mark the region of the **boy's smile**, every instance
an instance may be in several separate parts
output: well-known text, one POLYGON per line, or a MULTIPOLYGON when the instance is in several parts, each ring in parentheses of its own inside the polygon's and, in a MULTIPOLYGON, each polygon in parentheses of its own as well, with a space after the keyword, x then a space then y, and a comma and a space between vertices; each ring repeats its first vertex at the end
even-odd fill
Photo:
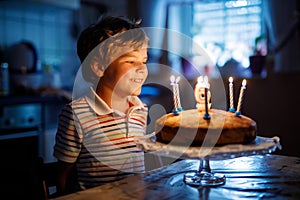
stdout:
POLYGON ((132 79, 133 82, 138 83, 142 83, 144 81, 141 79, 132 79))

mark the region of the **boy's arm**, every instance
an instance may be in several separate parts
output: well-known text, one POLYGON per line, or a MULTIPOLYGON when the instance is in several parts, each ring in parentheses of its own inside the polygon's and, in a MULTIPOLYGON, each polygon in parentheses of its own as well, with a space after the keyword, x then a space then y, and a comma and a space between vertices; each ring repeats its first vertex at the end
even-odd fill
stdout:
POLYGON ((76 163, 69 163, 58 160, 57 171, 57 193, 55 193, 59 196, 67 194, 73 192, 75 186, 74 186, 75 164, 76 163), (73 183, 70 183, 71 182, 73 183))

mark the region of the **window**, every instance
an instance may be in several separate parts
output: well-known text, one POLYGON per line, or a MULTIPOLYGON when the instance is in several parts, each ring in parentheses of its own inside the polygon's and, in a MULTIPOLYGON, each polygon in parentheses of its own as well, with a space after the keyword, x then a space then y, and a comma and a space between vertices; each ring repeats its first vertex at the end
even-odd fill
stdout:
MULTIPOLYGON (((199 44, 205 48, 215 62, 218 67, 223 67, 229 59, 233 59, 241 64, 245 68, 249 68, 249 56, 254 54, 258 44, 259 39, 262 39, 263 32, 262 27, 262 0, 202 0, 193 4, 193 15, 192 36, 195 42, 199 44)), ((264 48, 266 50, 265 45, 264 48)))

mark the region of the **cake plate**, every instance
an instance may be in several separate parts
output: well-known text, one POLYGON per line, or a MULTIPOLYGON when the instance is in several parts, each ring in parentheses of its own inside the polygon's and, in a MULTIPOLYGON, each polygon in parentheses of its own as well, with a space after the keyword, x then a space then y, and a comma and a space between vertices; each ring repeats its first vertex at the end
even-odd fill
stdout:
POLYGON ((274 152, 277 148, 281 149, 280 140, 277 136, 269 138, 259 136, 258 135, 254 141, 248 144, 231 144, 222 146, 212 147, 199 147, 181 146, 175 145, 171 143, 167 144, 156 141, 155 132, 144 137, 136 138, 136 143, 138 148, 146 152, 155 154, 161 156, 177 159, 198 159, 200 162, 199 169, 195 172, 189 172, 184 175, 183 181, 188 185, 197 187, 202 186, 217 186, 225 184, 226 180, 225 175, 217 173, 212 172, 209 162, 211 160, 219 160, 230 159, 239 157, 266 154, 274 152))

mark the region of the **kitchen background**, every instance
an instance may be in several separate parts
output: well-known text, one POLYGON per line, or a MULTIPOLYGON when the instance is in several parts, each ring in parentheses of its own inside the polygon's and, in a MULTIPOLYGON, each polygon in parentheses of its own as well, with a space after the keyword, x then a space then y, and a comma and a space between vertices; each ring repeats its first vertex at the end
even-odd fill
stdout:
MULTIPOLYGON (((40 115, 36 113, 33 118, 27 114, 24 118, 29 121, 25 127, 33 121, 37 123, 42 134, 39 144, 39 151, 48 163, 56 160, 51 156, 58 114, 63 104, 70 100, 70 94, 80 63, 76 53, 76 40, 81 30, 104 14, 124 15, 142 18, 142 25, 147 27, 170 28, 192 37, 192 28, 195 17, 194 13, 198 3, 199 14, 204 11, 201 6, 207 5, 209 9, 218 2, 231 3, 236 1, 215 1, 201 0, 197 1, 171 0, 70 0, 63 1, 56 0, 11 0, 7 1, 0 1, 0 58, 11 63, 23 62, 29 65, 25 67, 21 64, 16 67, 11 75, 10 94, 0 98, 2 106, 1 111, 1 136, 6 133, 18 119, 14 116, 5 117, 7 113, 14 113, 9 110, 16 105, 40 104, 41 108, 32 108, 41 112, 41 121, 35 118, 40 115), (24 43, 29 43, 34 48, 24 47, 24 43), (25 84, 26 88, 20 88, 18 84, 25 84), (40 88, 41 85, 49 87, 40 88), (34 73, 30 72, 34 67, 34 73)), ((237 63, 238 58, 229 60, 227 68, 224 68, 225 64, 218 66, 226 84, 228 75, 234 75, 236 79, 236 85, 240 85, 242 78, 247 78, 248 84, 247 93, 243 109, 245 114, 257 120, 260 135, 270 137, 275 135, 280 137, 283 149, 275 153, 300 156, 299 147, 300 137, 298 130, 300 107, 300 100, 297 94, 299 84, 300 60, 299 0, 288 0, 283 3, 279 0, 266 1, 248 0, 249 5, 259 4, 258 25, 250 28, 258 35, 251 37, 249 43, 254 44, 255 38, 261 36, 262 41, 269 51, 265 56, 266 61, 262 73, 253 74, 249 68, 242 68, 237 63)), ((196 73, 186 73, 182 60, 174 59, 171 54, 165 57, 163 52, 149 51, 150 61, 168 63, 179 71, 183 72, 193 83, 196 73)), ((160 72, 152 68, 148 79, 153 80, 162 80, 160 72)), ((194 101, 192 97, 183 103, 185 108, 194 107, 194 101)), ((151 42, 164 44, 166 38, 159 35, 151 42)), ((24 120, 19 111, 14 111, 15 115, 19 115, 20 120, 24 120)), ((256 52, 252 49, 247 55, 247 59, 256 52)), ((169 105, 164 105, 166 110, 170 109, 169 105)), ((191 94, 183 92, 184 97, 191 94)), ((213 34, 220 29, 214 29, 213 34)), ((176 44, 169 42, 171 46, 176 44)), ((241 3, 248 1, 237 1, 241 3)))

